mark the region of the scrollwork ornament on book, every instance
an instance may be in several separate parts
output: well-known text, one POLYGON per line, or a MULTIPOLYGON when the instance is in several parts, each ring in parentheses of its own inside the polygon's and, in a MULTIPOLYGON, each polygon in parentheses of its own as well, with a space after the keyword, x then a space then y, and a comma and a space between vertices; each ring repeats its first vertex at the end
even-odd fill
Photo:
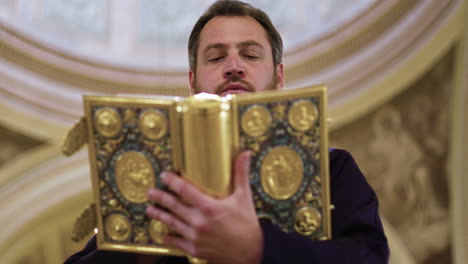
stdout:
POLYGON ((145 210, 149 203, 146 193, 151 188, 165 188, 159 177, 162 171, 176 171, 188 181, 208 194, 217 197, 224 197, 230 194, 232 162, 236 155, 244 150, 251 150, 250 181, 258 217, 272 222, 281 227, 285 232, 294 233, 314 239, 327 239, 331 237, 328 167, 328 149, 326 109, 326 86, 317 86, 301 89, 285 91, 270 91, 222 97, 216 95, 200 94, 188 98, 166 97, 146 97, 122 96, 116 97, 84 96, 85 117, 71 131, 66 139, 67 147, 63 151, 68 154, 76 152, 86 139, 88 145, 92 184, 95 202, 95 214, 98 232, 97 237, 98 247, 102 249, 184 256, 184 252, 164 245, 163 238, 172 232, 167 226, 145 215, 145 210), (77 135, 80 139, 80 144, 70 144, 77 135))

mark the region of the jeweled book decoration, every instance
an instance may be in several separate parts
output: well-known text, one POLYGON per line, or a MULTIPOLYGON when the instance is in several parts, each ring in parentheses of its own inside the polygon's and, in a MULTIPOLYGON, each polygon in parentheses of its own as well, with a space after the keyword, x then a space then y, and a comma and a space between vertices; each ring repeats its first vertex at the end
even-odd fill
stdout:
POLYGON ((231 191, 231 172, 232 162, 236 155, 244 150, 251 150, 250 181, 258 217, 276 223, 284 232, 300 234, 314 240, 331 238, 328 157, 328 138, 326 110, 326 86, 320 85, 301 89, 282 91, 270 91, 221 97, 209 94, 200 94, 186 98, 173 97, 95 96, 84 96, 85 116, 69 131, 62 151, 67 155, 71 155, 88 142, 90 166, 95 205, 87 209, 77 222, 74 231, 74 239, 82 239, 94 225, 98 230, 97 237, 98 247, 102 249, 184 256, 184 252, 164 245, 163 238, 172 232, 167 226, 145 215, 145 210, 149 203, 146 192, 151 188, 165 188, 159 177, 162 171, 175 171, 206 193, 218 197, 228 196, 231 191))

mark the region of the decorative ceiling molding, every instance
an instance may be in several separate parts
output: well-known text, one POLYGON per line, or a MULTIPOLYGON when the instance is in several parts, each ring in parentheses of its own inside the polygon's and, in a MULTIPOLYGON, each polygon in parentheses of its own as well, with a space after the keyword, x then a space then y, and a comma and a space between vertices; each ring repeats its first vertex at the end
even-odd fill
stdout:
POLYGON ((13 29, 2 23, 0 26, 0 51, 3 58, 17 65, 17 67, 27 69, 36 74, 74 86, 97 92, 103 91, 110 92, 132 91, 136 90, 141 91, 155 90, 159 92, 170 86, 171 93, 184 93, 178 90, 184 90, 186 88, 176 87, 183 82, 187 83, 186 78, 187 73, 167 72, 151 72, 125 68, 115 65, 111 65, 99 63, 90 59, 86 60, 45 45, 38 40, 34 40, 29 36, 24 35, 20 32, 13 29))
POLYGON ((86 152, 82 151, 70 158, 58 156, 58 146, 45 146, 32 151, 23 158, 12 163, 0 170, 0 175, 5 176, 9 180, 0 184, 0 209, 2 213, 0 220, 3 230, 0 234, 0 263, 18 263, 18 258, 33 253, 32 246, 45 246, 46 261, 43 263, 58 263, 64 259, 60 251, 52 249, 60 242, 60 228, 65 224, 70 226, 83 209, 92 199, 88 165, 86 152))
MULTIPOLYGON (((345 24, 317 39, 313 39, 295 50, 286 53, 285 58, 287 87, 291 89, 318 83, 326 83, 329 87, 329 99, 332 116, 341 123, 348 122, 370 109, 374 102, 380 102, 404 88, 408 83, 384 86, 391 91, 380 92, 381 80, 412 58, 415 53, 437 34, 442 25, 454 14, 464 0, 389 0, 375 2, 345 24), (360 104, 364 95, 375 89, 370 103, 360 104), (358 106, 342 111, 344 105, 358 106)), ((91 58, 77 56, 44 42, 12 25, 0 20, 0 77, 3 81, 0 85, 0 101, 8 105, 8 109, 30 115, 44 123, 44 129, 38 128, 41 134, 47 134, 45 126, 67 127, 82 115, 81 98, 82 94, 106 94, 129 93, 177 95, 182 96, 188 95, 186 72, 169 71, 163 72, 144 70, 138 67, 131 68, 118 64, 107 64, 91 58)), ((415 63, 428 67, 433 60, 420 58, 415 63)), ((420 72, 405 73, 405 80, 412 81, 420 72)), ((0 117, 0 121, 6 121, 0 117)))
POLYGON ((463 38, 464 22, 464 0, 458 1, 452 1, 443 14, 439 15, 435 21, 429 25, 421 36, 419 36, 418 41, 414 41, 410 49, 405 50, 402 56, 399 60, 390 61, 386 66, 384 74, 378 74, 376 73, 367 80, 367 83, 361 85, 360 89, 343 89, 341 101, 335 101, 329 114, 335 119, 331 129, 338 129, 342 126, 356 119, 373 110, 379 105, 389 100, 410 86, 411 83, 421 76, 427 71, 443 56, 463 38))
MULTIPOLYGON (((286 72, 286 76, 292 81, 300 80, 328 68, 333 66, 351 56, 359 56, 361 52, 370 46, 375 45, 375 41, 387 34, 394 27, 408 14, 423 1, 421 0, 405 1, 401 0, 399 1, 387 1, 377 2, 381 5, 374 5, 374 10, 370 10, 354 19, 351 23, 336 31, 331 33, 327 38, 312 42, 303 47, 299 50, 292 53, 290 57, 286 57, 288 66, 286 72)), ((425 1, 433 4, 437 1, 425 1)), ((441 10, 439 8, 434 10, 441 10)))
MULTIPOLYGON (((101 68, 130 73, 136 72, 154 75, 161 74, 165 76, 175 74, 185 78, 185 70, 187 66, 186 43, 189 32, 196 19, 213 0, 193 0, 188 3, 181 0, 167 1, 163 0, 117 1, 99 0, 95 1, 81 0, 68 1, 46 0, 32 0, 27 4, 18 0, 12 0, 9 4, 0 6, 0 20, 15 37, 44 50, 74 61, 101 68), (174 60, 178 66, 174 68, 174 60)), ((272 0, 246 0, 267 11, 282 34, 287 54, 292 49, 303 46, 310 42, 322 42, 332 35, 341 35, 340 31, 363 20, 359 18, 365 14, 381 13, 379 6, 386 6, 396 0, 379 1, 375 0, 356 0, 344 1, 324 0, 316 1, 293 0, 286 2, 279 2, 272 0)))
MULTIPOLYGON (((146 71, 140 69, 102 63, 91 58, 79 57, 44 42, 4 22, 0 26, 0 49, 6 59, 15 63, 20 67, 25 68, 54 80, 58 80, 67 84, 98 92, 103 91, 129 92, 134 91, 145 92, 152 91, 160 94, 170 86, 168 93, 176 95, 186 95, 187 76, 186 71, 146 71)), ((393 1, 376 2, 348 23, 322 37, 285 54, 286 68, 286 77, 292 82, 297 81, 315 72, 332 66, 341 60, 364 48, 398 21, 398 19, 410 11, 419 1, 393 1)))
POLYGON ((341 90, 360 90, 365 82, 375 77, 384 75, 393 64, 404 60, 419 47, 420 43, 426 41, 437 29, 433 26, 443 23, 445 17, 450 15, 457 0, 442 0, 438 1, 399 1, 375 18, 369 22, 360 24, 360 28, 341 33, 348 38, 340 41, 331 42, 325 47, 319 43, 315 46, 311 45, 308 50, 297 54, 304 59, 286 70, 286 77, 296 86, 303 83, 318 82, 326 82, 331 87, 329 97, 340 97, 341 90))
POLYGON ((15 237, 17 231, 26 225, 31 225, 31 221, 38 217, 44 212, 67 199, 84 192, 88 192, 91 188, 90 180, 83 180, 89 177, 89 167, 86 161, 87 157, 83 151, 69 158, 57 156, 58 150, 58 146, 50 146, 40 148, 30 153, 30 157, 13 162, 0 170, 2 176, 5 175, 9 180, 0 186, 0 207, 2 214, 9 217, 0 217, 0 223, 4 229, 0 235, 0 243, 5 242, 15 237), (31 207, 32 201, 41 201, 36 203, 31 207))
MULTIPOLYGON (((110 64, 90 57, 80 56, 62 49, 58 46, 46 42, 5 21, 0 21, 0 50, 3 54, 4 58, 15 63, 20 67, 28 69, 40 75, 72 85, 99 92, 103 90, 107 92, 114 91, 136 90, 140 92, 153 92, 160 93, 169 87, 169 94, 187 96, 186 88, 187 82, 187 71, 168 70, 160 71, 143 70, 138 67, 129 68, 122 65, 110 64)), ((287 65, 287 75, 289 80, 297 80, 305 71, 310 73, 311 68, 310 61, 321 61, 320 68, 325 64, 329 64, 338 58, 330 55, 340 49, 340 54, 348 55, 355 50, 349 49, 350 43, 356 43, 365 46, 366 39, 358 35, 350 40, 343 40, 342 37, 367 29, 362 27, 381 15, 387 13, 393 14, 398 13, 405 13, 409 11, 396 5, 394 7, 388 4, 396 1, 394 0, 388 1, 378 1, 371 5, 360 14, 347 23, 317 39, 312 39, 309 44, 305 44, 293 50, 286 51, 285 60, 290 61, 292 65, 287 65), (336 47, 333 52, 321 53, 321 47, 336 47), (297 58, 302 58, 298 63, 297 58), (317 50, 320 54, 316 54, 317 50)), ((398 21, 387 21, 389 26, 398 21)), ((400 1, 399 3, 417 2, 415 1, 400 1)), ((383 28, 376 28, 377 32, 383 28)), ((360 46, 354 45, 356 50, 360 46)), ((405 3, 403 6, 412 6, 405 3)))

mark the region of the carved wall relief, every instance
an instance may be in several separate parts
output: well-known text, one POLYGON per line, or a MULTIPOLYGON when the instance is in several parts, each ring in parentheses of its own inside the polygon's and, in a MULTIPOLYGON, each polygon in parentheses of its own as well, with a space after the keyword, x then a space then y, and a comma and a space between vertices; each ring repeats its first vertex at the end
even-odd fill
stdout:
POLYGON ((434 263, 450 263, 448 174, 449 132, 449 93, 453 77, 453 52, 449 52, 427 73, 404 92, 361 119, 334 132, 330 136, 331 146, 347 149, 353 154, 368 180, 379 196, 381 215, 396 229, 418 263, 430 264, 434 263))

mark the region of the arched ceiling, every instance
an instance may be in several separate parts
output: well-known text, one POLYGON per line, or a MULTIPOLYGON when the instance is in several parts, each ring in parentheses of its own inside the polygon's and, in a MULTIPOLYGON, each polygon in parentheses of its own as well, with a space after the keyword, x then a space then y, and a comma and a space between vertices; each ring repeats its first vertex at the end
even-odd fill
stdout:
MULTIPOLYGON (((35 41, 42 43, 50 48, 87 61, 111 66, 137 70, 185 73, 188 66, 187 59, 187 41, 193 24, 214 0, 193 0, 189 1, 177 0, 170 1, 164 0, 117 1, 99 0, 73 0, 69 1, 53 0, 37 0, 23 1, 3 0, 0 8, 1 20, 12 29, 18 31, 35 41)), ((283 36, 286 53, 321 37, 340 27, 376 4, 377 0, 352 0, 348 1, 322 0, 307 1, 303 0, 277 1, 271 0, 250 0, 249 2, 263 9, 269 14, 283 36)))
MULTIPOLYGON (((186 37, 193 23, 213 0, 179 1, 147 0, 130 1, 90 0, 0 0, 0 110, 7 114, 0 117, 0 121, 8 126, 45 139, 54 138, 82 115, 82 94, 148 93, 188 96, 186 65, 186 37)), ((286 68, 286 85, 288 89, 325 82, 329 87, 330 114, 341 124, 371 110, 372 106, 396 94, 423 71, 458 38, 461 0, 359 0, 349 1, 327 0, 296 0, 292 1, 252 0, 254 4, 266 10, 283 35, 286 48, 284 60, 286 68), (421 56, 420 51, 427 45, 435 45, 436 50, 421 56), (412 70, 394 75, 396 70, 403 69, 402 64, 412 70)))

